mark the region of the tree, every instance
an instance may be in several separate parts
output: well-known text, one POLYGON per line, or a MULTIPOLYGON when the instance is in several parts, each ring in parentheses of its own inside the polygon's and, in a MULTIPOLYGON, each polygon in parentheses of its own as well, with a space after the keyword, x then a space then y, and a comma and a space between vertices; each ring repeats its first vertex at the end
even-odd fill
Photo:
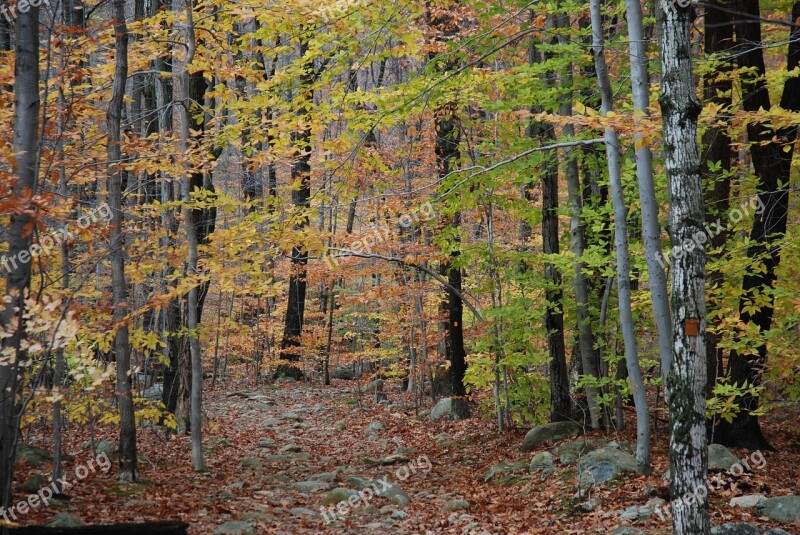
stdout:
MULTIPOLYGON (((633 394, 637 418, 637 444, 636 453, 637 471, 643 474, 650 473, 650 450, 649 411, 646 394, 639 364, 634 322, 631 306, 631 288, 629 262, 627 219, 627 212, 622 185, 618 136, 614 126, 606 126, 605 131, 605 140, 609 178, 611 188, 614 213, 614 239, 617 268, 617 280, 620 321, 624 340, 626 364, 633 394)), ((602 17, 600 0, 592 0, 590 5, 593 41, 592 45, 596 72, 602 100, 602 114, 607 115, 613 108, 613 94, 605 58, 602 17)))
POLYGON ((705 344, 706 313, 705 300, 705 252, 703 246, 694 242, 696 236, 704 235, 704 210, 697 133, 697 120, 702 107, 695 93, 691 49, 691 26, 693 18, 693 6, 669 0, 659 0, 656 7, 662 71, 660 104, 662 112, 665 159, 670 197, 669 231, 674 254, 671 291, 672 337, 672 364, 667 377, 667 387, 671 429, 670 444, 670 488, 674 534, 707 534, 711 531, 708 512, 707 453, 705 426, 706 349, 705 344))
MULTIPOLYGON (((751 265, 743 277, 742 294, 739 304, 739 319, 743 324, 755 324, 762 335, 772 327, 775 298, 773 291, 781 258, 780 242, 786 234, 789 203, 789 182, 792 165, 794 143, 797 138, 797 129, 795 124, 777 128, 765 121, 747 123, 747 133, 754 170, 758 180, 757 186, 759 205, 765 207, 759 217, 754 218, 747 255, 751 265)), ((745 393, 737 398, 738 411, 731 421, 721 420, 714 431, 714 440, 721 444, 752 449, 771 448, 760 428, 757 412, 759 401, 751 389, 761 384, 761 375, 767 359, 767 343, 762 340, 754 344, 754 355, 735 350, 730 351, 727 374, 732 384, 744 387, 745 393)), ((738 64, 742 71, 742 105, 745 111, 753 113, 771 110, 769 90, 765 80, 766 70, 762 42, 759 2, 755 0, 739 0, 735 6, 742 15, 736 18, 735 29, 738 64)), ((790 76, 785 80, 780 105, 783 110, 800 112, 800 76, 790 76)), ((790 34, 787 69, 791 73, 800 65, 800 27, 795 26, 790 34)), ((800 17, 800 2, 794 2, 791 19, 796 22, 800 17)))
POLYGON ((5 305, 0 316, 0 329, 9 335, 2 339, 3 357, 0 361, 0 478, 2 507, 8 508, 11 497, 15 458, 22 406, 20 400, 20 373, 26 364, 27 356, 22 344, 25 334, 25 316, 27 294, 31 279, 31 262, 22 260, 21 255, 28 254, 32 242, 35 208, 32 199, 37 186, 39 125, 39 8, 32 5, 28 11, 19 11, 15 26, 15 56, 13 170, 15 182, 11 191, 16 204, 11 212, 8 239, 7 258, 21 260, 12 263, 7 276, 5 305))

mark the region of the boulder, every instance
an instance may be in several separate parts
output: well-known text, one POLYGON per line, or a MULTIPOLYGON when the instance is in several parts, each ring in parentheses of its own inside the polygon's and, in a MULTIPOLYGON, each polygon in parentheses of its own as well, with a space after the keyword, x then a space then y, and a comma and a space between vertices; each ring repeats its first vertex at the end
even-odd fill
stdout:
POLYGON ((377 481, 365 478, 355 477, 347 478, 348 483, 354 486, 359 490, 370 488, 374 491, 376 495, 385 497, 394 503, 400 506, 407 506, 411 501, 410 497, 399 487, 394 483, 387 479, 377 481))
POLYGON ((578 471, 581 475, 582 485, 586 486, 600 484, 613 479, 623 472, 636 472, 636 462, 635 457, 623 451, 613 448, 605 447, 589 453, 585 456, 581 458, 578 464, 578 471))
POLYGON ((46 449, 24 444, 20 444, 17 448, 16 457, 16 462, 24 461, 28 466, 35 467, 39 467, 47 463, 52 462, 52 454, 46 449))
POLYGON ((729 505, 734 507, 751 508, 757 506, 761 501, 765 499, 765 496, 760 494, 756 494, 752 495, 746 495, 732 498, 729 503, 729 505))
POLYGON ((490 467, 484 478, 485 483, 491 481, 495 484, 505 486, 512 485, 520 481, 520 477, 514 474, 527 468, 525 462, 516 462, 502 461, 490 467))
POLYGON ((728 471, 735 465, 740 463, 739 459, 727 448, 719 444, 710 444, 708 447, 708 471, 728 471))
POLYGON ((522 451, 532 451, 537 449, 543 444, 577 436, 583 431, 582 426, 575 422, 569 421, 564 422, 556 422, 537 426, 528 431, 523 441, 521 448, 522 451))
POLYGON ((605 440, 589 438, 590 439, 581 439, 563 444, 555 448, 554 452, 559 458, 559 462, 563 464, 571 464, 575 462, 582 456, 602 447, 607 444, 605 440))
POLYGON ((352 489, 338 487, 331 490, 323 501, 323 505, 329 505, 336 504, 343 501, 347 501, 351 496, 357 496, 358 492, 352 489))
POLYGON ((470 506, 469 502, 465 500, 461 499, 454 499, 447 502, 442 508, 446 511, 455 511, 468 510, 470 506))
POLYGON ((164 388, 162 383, 157 383, 144 390, 143 395, 146 399, 155 400, 162 400, 164 388))
POLYGON ((85 522, 80 518, 69 513, 62 512, 57 514, 47 523, 47 527, 54 528, 76 528, 86 526, 85 522))
POLYGON ((742 524, 726 523, 721 525, 712 527, 711 531, 711 535, 760 535, 760 530, 754 526, 747 524, 742 524))
POLYGON ((435 420, 443 418, 450 417, 452 411, 452 407, 453 403, 451 398, 443 398, 438 401, 430 411, 429 420, 435 420))
POLYGON ((760 501, 756 506, 756 510, 759 516, 766 516, 775 520, 786 522, 795 522, 800 521, 800 496, 784 496, 780 497, 770 498, 760 501))
POLYGON ((530 473, 535 471, 550 469, 554 467, 554 462, 553 455, 548 452, 540 452, 533 457, 530 462, 529 469, 530 473))

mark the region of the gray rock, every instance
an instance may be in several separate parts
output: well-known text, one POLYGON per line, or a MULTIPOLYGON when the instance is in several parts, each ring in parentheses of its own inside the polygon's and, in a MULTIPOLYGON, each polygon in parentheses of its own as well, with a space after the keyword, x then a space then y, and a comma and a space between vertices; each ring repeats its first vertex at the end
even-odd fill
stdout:
POLYGON ((161 400, 163 396, 163 392, 164 388, 162 383, 157 383, 144 390, 143 394, 145 398, 152 400, 161 400))
POLYGON ((362 462, 371 466, 387 466, 395 464, 408 462, 409 460, 407 457, 401 454, 393 454, 386 457, 377 459, 375 458, 366 457, 362 459, 362 462))
POLYGON ((752 525, 746 524, 725 523, 721 525, 711 527, 711 535, 760 535, 760 530, 752 525))
POLYGON ((267 437, 264 437, 259 439, 259 443, 258 444, 260 448, 272 448, 276 446, 276 442, 272 439, 267 437))
POLYGON ((273 427, 281 423, 281 421, 277 419, 272 417, 268 417, 261 423, 266 427, 273 427))
POLYGON ((19 490, 26 493, 31 494, 38 492, 42 487, 44 483, 43 476, 39 474, 35 474, 18 486, 19 490))
POLYGON ((554 464, 554 460, 552 454, 548 452, 540 452, 534 456, 531 460, 529 467, 529 471, 533 472, 550 468, 553 468, 554 464))
POLYGON ((111 458, 118 449, 117 444, 109 441, 102 440, 95 444, 95 449, 98 455, 105 455, 110 458, 111 458))
POLYGON ((408 505, 411 501, 410 497, 399 487, 393 482, 387 479, 378 481, 364 478, 352 477, 347 479, 348 483, 354 486, 359 490, 367 488, 372 488, 373 492, 379 496, 385 497, 395 504, 402 506, 408 505))
POLYGON ((324 481, 314 480, 310 480, 293 483, 291 486, 292 489, 304 492, 310 493, 315 492, 319 492, 328 489, 330 486, 330 484, 324 481))
POLYGON ((740 462, 738 458, 727 448, 719 444, 710 444, 708 447, 708 471, 727 471, 740 462))
POLYGON ((644 506, 632 506, 623 511, 620 515, 620 519, 625 521, 636 522, 645 520, 649 518, 653 514, 653 510, 648 507, 644 506))
POLYGON ((346 501, 352 496, 358 495, 358 492, 352 489, 338 487, 331 490, 327 495, 323 501, 323 505, 327 505, 336 504, 342 501, 346 501))
POLYGON ((437 402, 431 410, 429 416, 429 420, 435 420, 447 417, 450 417, 452 409, 452 398, 443 398, 437 402))
POLYGON ((279 418, 286 420, 292 420, 297 422, 301 422, 303 418, 299 416, 296 412, 292 411, 288 411, 283 413, 279 414, 279 418))
POLYGON ((571 464, 575 462, 581 457, 591 452, 604 446, 607 441, 600 439, 588 438, 590 439, 581 439, 563 444, 554 449, 554 454, 559 457, 559 462, 563 464, 571 464))
POLYGON ((337 475, 336 472, 321 472, 323 473, 314 474, 308 477, 308 481, 320 481, 328 483, 332 483, 336 478, 337 475))
POLYGON ((769 530, 764 532, 763 535, 792 535, 792 534, 780 528, 773 528, 769 530))
POLYGON ((378 436, 379 432, 385 430, 386 426, 382 422, 374 421, 369 423, 366 431, 368 435, 378 436))
POLYGON ((282 455, 277 454, 273 455, 269 455, 264 458, 265 461, 271 463, 284 463, 292 461, 294 457, 287 455, 282 455))
POLYGON ((404 519, 408 517, 408 513, 396 509, 391 512, 391 518, 396 520, 400 520, 404 519))
POLYGON ((636 472, 636 461, 633 456, 621 450, 606 447, 591 452, 579 460, 578 471, 581 475, 582 481, 591 485, 603 483, 616 477, 623 472, 636 472))
POLYGON ((47 527, 56 528, 78 528, 86 525, 84 521, 78 517, 69 513, 62 512, 57 514, 47 523, 47 527))
POLYGON ((761 501, 765 499, 765 496, 761 494, 755 494, 751 495, 746 495, 732 498, 729 503, 729 505, 735 507, 750 508, 754 507, 761 501))
POLYGON ((800 496, 784 496, 765 499, 759 502, 756 507, 757 513, 761 516, 766 516, 775 520, 786 522, 794 522, 800 520, 800 496))
POLYGON ((41 448, 24 444, 20 444, 17 448, 16 457, 16 462, 24 461, 28 465, 32 467, 39 467, 47 463, 52 462, 52 455, 48 450, 41 448))
POLYGON ((505 486, 512 485, 517 483, 522 479, 518 476, 514 475, 515 473, 526 469, 527 467, 525 462, 516 462, 502 461, 490 467, 484 478, 485 483, 491 481, 495 484, 505 486))
POLYGON ((302 447, 298 445, 294 444, 289 444, 280 448, 279 452, 282 453, 297 453, 302 451, 302 447))
POLYGON ((600 504, 600 500, 597 498, 592 498, 584 502, 579 503, 576 507, 577 510, 583 512, 587 513, 591 512, 597 508, 600 504))
POLYGON ((582 431, 582 426, 575 422, 568 421, 566 422, 558 422, 546 424, 535 427, 528 431, 523 441, 521 448, 522 451, 530 451, 538 449, 544 443, 561 440, 579 435, 582 431))
POLYGON ((286 510, 287 512, 294 516, 311 516, 316 514, 315 512, 307 508, 303 507, 297 507, 286 510))
POLYGON ((454 499, 447 502, 442 508, 446 511, 453 511, 468 510, 470 506, 469 502, 465 500, 461 499, 454 499))
POLYGON ((279 376, 276 380, 276 382, 281 383, 293 383, 298 382, 296 381, 298 380, 293 377, 287 376, 279 376))
POLYGON ((631 527, 619 527, 612 530, 612 535, 645 535, 644 531, 640 529, 631 527))

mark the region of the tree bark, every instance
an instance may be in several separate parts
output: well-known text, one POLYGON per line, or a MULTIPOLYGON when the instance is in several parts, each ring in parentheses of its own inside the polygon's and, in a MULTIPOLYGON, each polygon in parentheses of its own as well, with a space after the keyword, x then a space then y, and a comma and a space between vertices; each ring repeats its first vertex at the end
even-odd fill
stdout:
MULTIPOLYGON (((619 146, 616 130, 612 127, 605 127, 605 134, 607 162, 614 211, 615 235, 614 239, 617 264, 617 280, 620 322, 624 340, 626 363, 632 389, 637 418, 637 445, 636 452, 637 472, 644 474, 650 473, 650 452, 649 411, 646 394, 639 364, 634 321, 631 307, 627 212, 621 178, 619 146)), ((601 113, 605 115, 613 109, 613 96, 604 53, 603 30, 600 0, 592 0, 590 2, 595 67, 601 94, 601 113)))
MULTIPOLYGON (((754 323, 762 334, 771 328, 774 309, 774 295, 771 291, 777 279, 777 269, 781 260, 780 245, 786 234, 789 202, 789 185, 794 143, 797 138, 797 126, 777 130, 764 123, 747 124, 748 138, 753 165, 758 181, 757 186, 759 205, 765 209, 754 219, 747 255, 752 267, 743 277, 743 292, 739 306, 739 320, 745 324, 754 323), (754 301, 764 301, 763 305, 753 312, 751 307, 754 301)), ((741 13, 735 24, 737 55, 739 67, 747 70, 742 76, 742 105, 747 112, 768 111, 771 107, 770 98, 765 79, 766 72, 762 46, 759 4, 757 0, 738 0, 736 10, 741 13)), ((771 449, 770 445, 762 433, 758 418, 753 412, 758 408, 759 399, 748 392, 736 400, 739 410, 732 422, 720 421, 714 432, 714 440, 727 446, 754 449, 771 449)), ((728 376, 733 384, 756 386, 761 385, 761 375, 767 359, 767 345, 763 342, 757 345, 757 355, 743 355, 733 349, 729 356, 728 376)), ((800 77, 794 76, 785 81, 780 107, 795 112, 800 111, 800 77)), ((794 26, 789 42, 787 68, 790 72, 800 65, 800 28, 794 26)), ((792 20, 796 21, 800 15, 800 2, 795 2, 792 11, 792 20)))
POLYGON ((124 97, 128 71, 128 35, 125 17, 125 0, 113 0, 116 67, 107 116, 108 124, 108 191, 109 203, 112 214, 111 243, 112 290, 114 299, 115 343, 117 397, 120 414, 120 480, 133 481, 137 479, 136 430, 130 371, 130 346, 127 320, 128 306, 128 291, 125 273, 125 240, 123 230, 122 184, 124 171, 121 165, 120 131, 124 97))
MULTIPOLYGON (((12 168, 16 181, 12 190, 15 198, 19 199, 20 209, 10 216, 6 259, 19 259, 19 254, 29 250, 33 234, 29 229, 34 223, 31 199, 36 189, 38 168, 39 108, 39 9, 34 5, 26 12, 20 12, 16 20, 13 148, 14 158, 12 168)), ((30 286, 31 272, 31 263, 17 260, 6 267, 8 272, 6 285, 7 299, 0 315, 0 326, 13 334, 2 340, 2 348, 13 356, 13 360, 3 359, 0 363, 0 478, 2 507, 8 508, 11 497, 15 456, 21 415, 19 370, 26 365, 27 353, 20 348, 25 332, 24 318, 26 293, 30 286)))
POLYGON ((702 106, 696 96, 691 59, 691 27, 694 9, 691 3, 684 7, 672 0, 659 0, 656 6, 662 70, 661 96, 659 100, 662 112, 665 160, 671 201, 669 223, 671 242, 677 254, 673 260, 671 296, 673 362, 667 378, 668 403, 671 427, 670 448, 670 488, 673 519, 673 530, 676 535, 709 533, 707 470, 707 449, 705 427, 706 350, 705 343, 706 314, 705 301, 705 252, 702 246, 683 247, 698 235, 704 234, 704 210, 697 136, 697 121, 702 106))

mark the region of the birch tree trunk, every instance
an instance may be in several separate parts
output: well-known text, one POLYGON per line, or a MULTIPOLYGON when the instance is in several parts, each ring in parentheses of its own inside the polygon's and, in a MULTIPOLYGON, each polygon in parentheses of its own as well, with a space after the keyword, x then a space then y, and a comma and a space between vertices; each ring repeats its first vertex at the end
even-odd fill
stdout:
MULTIPOLYGON (((605 136, 607 160, 614 212, 618 295, 620 319, 624 342, 626 362, 632 389, 637 418, 637 446, 636 450, 637 472, 644 474, 650 473, 649 414, 646 395, 639 365, 633 316, 631 309, 630 282, 627 228, 627 214, 621 181, 619 145, 616 130, 611 126, 605 128, 605 136)), ((591 0, 590 7, 595 67, 602 100, 601 114, 605 115, 613 109, 613 95, 604 54, 603 32, 600 0, 591 0)))
MULTIPOLYGON (((640 201, 642 209, 642 235, 649 277, 648 281, 655 324, 657 328, 658 343, 661 360, 662 376, 666 376, 670 368, 672 351, 671 346, 671 322, 667 288, 666 274, 661 262, 661 230, 658 219, 658 207, 654 188, 651 150, 646 144, 642 133, 634 133, 636 167, 640 201)), ((649 115, 649 90, 648 61, 642 25, 642 12, 639 0, 625 0, 628 27, 632 93, 634 106, 634 122, 637 127, 642 117, 649 115)))
POLYGON ((665 161, 671 202, 669 224, 673 253, 671 297, 673 362, 667 378, 668 403, 672 431, 670 441, 670 485, 673 520, 673 530, 676 535, 710 533, 708 512, 706 421, 705 414, 706 360, 705 251, 702 245, 691 246, 696 236, 704 236, 704 209, 697 135, 697 119, 702 107, 695 93, 691 59, 691 29, 693 7, 690 3, 685 7, 672 0, 658 0, 656 10, 659 30, 662 79, 660 102, 662 112, 665 161))
POLYGON ((108 195, 112 218, 111 238, 112 242, 111 254, 112 286, 114 301, 114 320, 116 325, 115 344, 117 395, 120 414, 120 480, 132 481, 137 478, 136 432, 130 372, 130 347, 127 320, 127 296, 128 292, 124 266, 124 246, 122 200, 122 176, 124 172, 121 166, 120 127, 124 96, 128 70, 128 35, 125 17, 125 0, 114 0, 113 6, 114 16, 115 54, 116 64, 111 98, 107 114, 108 124, 108 143, 107 150, 109 170, 108 181, 108 195))
MULTIPOLYGON (((19 13, 16 20, 13 151, 14 155, 13 172, 17 180, 12 193, 24 208, 30 209, 30 201, 36 186, 38 167, 39 111, 39 8, 32 5, 28 11, 19 13)), ((8 508, 11 497, 15 455, 20 421, 20 407, 18 402, 19 368, 25 364, 26 354, 20 347, 24 331, 25 294, 30 285, 31 262, 9 261, 6 289, 8 297, 0 315, 0 328, 11 332, 10 336, 2 340, 2 349, 9 352, 13 358, 0 358, 0 484, 2 488, 2 507, 8 508)), ((16 260, 21 252, 29 251, 33 234, 26 230, 34 223, 29 211, 11 214, 8 233, 7 259, 16 260)))

